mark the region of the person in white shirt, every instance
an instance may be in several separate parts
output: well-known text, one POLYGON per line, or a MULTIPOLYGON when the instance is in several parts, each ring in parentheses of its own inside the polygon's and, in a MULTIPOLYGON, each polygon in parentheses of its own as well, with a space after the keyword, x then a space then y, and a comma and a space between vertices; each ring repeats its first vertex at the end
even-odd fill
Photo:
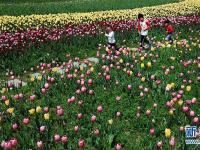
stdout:
POLYGON ((112 49, 118 50, 116 43, 115 36, 114 37, 114 32, 111 27, 107 27, 105 35, 108 39, 108 42, 109 48, 114 48, 112 49))
POLYGON ((149 46, 150 48, 151 46, 151 44, 149 40, 148 39, 148 31, 150 28, 150 23, 149 21, 144 19, 144 15, 143 14, 139 14, 138 17, 138 31, 141 36, 140 46, 143 48, 144 48, 144 42, 146 42, 149 46))

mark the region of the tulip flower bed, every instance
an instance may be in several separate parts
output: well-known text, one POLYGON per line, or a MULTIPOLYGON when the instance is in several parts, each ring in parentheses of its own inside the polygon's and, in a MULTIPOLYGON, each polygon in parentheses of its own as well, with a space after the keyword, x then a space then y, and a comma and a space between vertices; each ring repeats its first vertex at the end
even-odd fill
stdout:
MULTIPOLYGON (((105 27, 109 25, 112 26, 115 31, 123 31, 127 30, 131 31, 131 30, 135 29, 136 21, 134 20, 123 20, 119 21, 102 21, 89 24, 84 24, 78 25, 70 24, 65 26, 67 27, 63 28, 50 28, 52 29, 44 28, 34 29, 20 30, 16 32, 5 31, 0 34, 0 53, 6 53, 10 51, 17 50, 15 51, 26 49, 36 44, 44 44, 51 41, 57 41, 64 37, 65 38, 69 38, 72 36, 92 36, 94 37, 100 34, 104 33, 105 27)), ((171 17, 167 17, 153 18, 150 20, 152 23, 152 27, 162 27, 165 20, 167 19, 171 20, 174 25, 185 24, 183 25, 193 24, 197 23, 196 24, 200 23, 200 16, 194 16, 187 16, 171 17)))
POLYGON ((170 16, 178 16, 195 15, 199 14, 200 4, 200 0, 184 0, 177 3, 168 4, 141 8, 116 10, 101 11, 84 13, 66 13, 54 14, 42 15, 10 16, 0 16, 0 29, 3 30, 15 31, 18 30, 25 30, 28 28, 38 28, 43 27, 47 28, 60 27, 64 27, 68 24, 77 24, 90 23, 98 21, 111 21, 130 20, 135 19, 138 14, 139 13, 143 13, 145 14, 147 18, 161 17, 170 16))
MULTIPOLYGON (((42 63, 33 69, 40 74, 36 76, 31 75, 27 81, 27 85, 22 87, 17 88, 10 84, 3 85, 0 104, 1 109, 0 120, 0 137, 1 147, 7 149, 77 149, 81 148, 90 149, 114 149, 118 150, 125 149, 180 149, 197 149, 199 146, 185 145, 185 134, 184 129, 186 125, 194 125, 199 126, 200 101, 200 76, 199 71, 200 67, 199 38, 199 30, 188 29, 189 39, 181 39, 181 33, 177 34, 177 39, 173 45, 165 44, 154 40, 154 47, 150 50, 143 50, 135 48, 122 47, 119 51, 113 51, 100 45, 95 56, 100 60, 95 64, 87 60, 81 60, 78 58, 72 58, 70 54, 66 54, 64 62, 42 63), (87 66, 73 66, 74 61, 87 66)), ((17 78, 11 74, 10 79, 17 78)))

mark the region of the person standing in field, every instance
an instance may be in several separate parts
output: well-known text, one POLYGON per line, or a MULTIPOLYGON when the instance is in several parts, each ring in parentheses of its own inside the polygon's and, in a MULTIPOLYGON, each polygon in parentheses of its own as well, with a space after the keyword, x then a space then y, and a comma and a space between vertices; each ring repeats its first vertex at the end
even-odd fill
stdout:
POLYGON ((142 14, 138 14, 138 25, 137 23, 138 27, 138 33, 139 33, 141 37, 140 42, 140 47, 144 49, 144 43, 147 43, 149 47, 150 48, 151 48, 151 44, 148 37, 148 32, 150 29, 150 21, 145 19, 144 20, 144 15, 142 14))
POLYGON ((174 29, 172 25, 171 25, 169 20, 166 20, 164 24, 167 34, 166 38, 165 39, 165 40, 170 42, 172 45, 173 41, 172 37, 174 30, 174 29))
POLYGON ((110 26, 106 28, 106 32, 105 35, 108 39, 108 44, 109 48, 114 48, 112 49, 118 50, 116 43, 114 32, 110 26))

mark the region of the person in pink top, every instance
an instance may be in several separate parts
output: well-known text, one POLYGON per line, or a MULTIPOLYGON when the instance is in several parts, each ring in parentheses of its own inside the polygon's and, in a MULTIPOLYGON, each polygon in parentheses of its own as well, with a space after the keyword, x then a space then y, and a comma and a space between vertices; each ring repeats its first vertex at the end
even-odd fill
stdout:
POLYGON ((146 43, 150 46, 148 47, 151 48, 151 44, 148 37, 148 31, 150 30, 150 26, 151 24, 149 20, 144 19, 144 15, 142 14, 138 14, 138 32, 141 36, 140 45, 141 48, 144 48, 144 43, 146 43))

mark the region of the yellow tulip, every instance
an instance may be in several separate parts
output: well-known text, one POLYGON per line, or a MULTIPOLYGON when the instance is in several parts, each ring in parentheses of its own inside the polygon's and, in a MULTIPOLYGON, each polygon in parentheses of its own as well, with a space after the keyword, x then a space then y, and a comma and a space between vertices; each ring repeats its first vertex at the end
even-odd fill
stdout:
POLYGON ((31 115, 35 113, 35 109, 33 108, 29 110, 29 114, 31 114, 31 115))
POLYGON ((8 108, 7 111, 8 113, 12 114, 14 112, 14 108, 8 108))
POLYGON ((59 68, 58 67, 54 67, 52 70, 52 72, 58 72, 59 70, 59 68))
POLYGON ((123 63, 123 59, 120 59, 119 62, 122 63, 123 63))
POLYGON ((42 76, 38 76, 37 80, 38 79, 40 82, 42 80, 42 76))
POLYGON ((143 55, 141 58, 140 56, 140 60, 143 61, 144 59, 143 55))
POLYGON ((49 120, 50 115, 48 114, 50 113, 45 113, 44 115, 44 119, 47 120, 49 120))
POLYGON ((142 77, 141 80, 143 82, 145 82, 145 77, 142 77))
POLYGON ((91 67, 90 70, 92 73, 94 71, 94 67, 91 67))
POLYGON ((42 108, 39 106, 36 107, 36 112, 38 113, 42 112, 42 108))
POLYGON ((165 137, 169 138, 171 135, 171 129, 167 128, 165 130, 165 137))
POLYGON ((111 120, 108 120, 108 124, 112 125, 113 123, 113 119, 109 119, 111 120))
POLYGON ((8 101, 10 100, 6 100, 5 102, 6 103, 4 104, 8 106, 10 102, 8 101))
POLYGON ((175 83, 171 83, 171 88, 174 88, 175 87, 175 83))
POLYGON ((31 82, 34 82, 35 78, 33 77, 31 77, 31 82))
POLYGON ((144 63, 141 63, 141 68, 144 68, 144 63))
POLYGON ((80 66, 80 70, 83 71, 84 67, 82 66, 80 66))
POLYGON ((152 66, 151 62, 148 62, 147 64, 147 68, 148 66, 149 68, 152 66))
POLYGON ((180 106, 183 104, 183 100, 179 100, 178 103, 180 106))
POLYGON ((188 85, 187 87, 186 85, 186 91, 189 92, 191 91, 192 87, 188 85))
POLYGON ((200 63, 198 63, 198 68, 200 68, 200 63))
POLYGON ((174 112, 171 108, 169 111, 169 115, 173 115, 174 113, 174 112))

